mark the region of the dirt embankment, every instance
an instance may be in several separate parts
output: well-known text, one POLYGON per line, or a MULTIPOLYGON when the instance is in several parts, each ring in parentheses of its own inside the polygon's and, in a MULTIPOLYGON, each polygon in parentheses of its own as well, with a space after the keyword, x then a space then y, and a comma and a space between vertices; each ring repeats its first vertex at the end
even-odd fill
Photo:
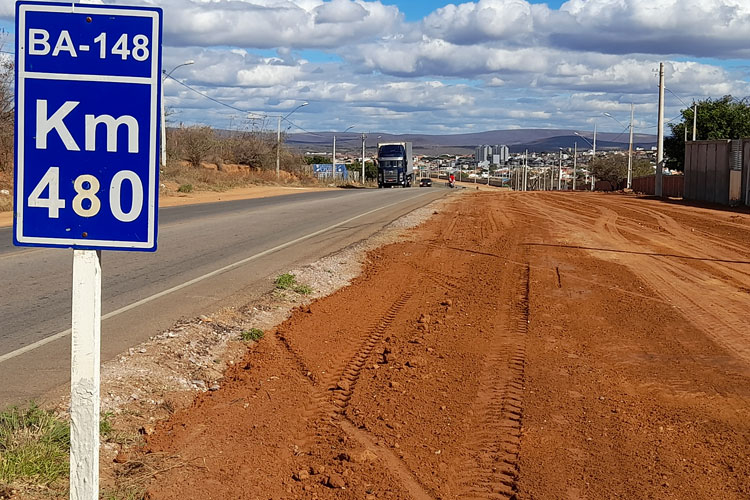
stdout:
POLYGON ((147 468, 149 498, 424 499, 493 498, 748 498, 750 494, 750 327, 750 215, 699 209, 622 196, 581 193, 476 193, 459 198, 414 232, 412 239, 371 251, 365 272, 351 285, 297 310, 225 373, 218 389, 200 394, 191 405, 155 427, 141 453, 123 457, 115 471, 120 482, 147 468))

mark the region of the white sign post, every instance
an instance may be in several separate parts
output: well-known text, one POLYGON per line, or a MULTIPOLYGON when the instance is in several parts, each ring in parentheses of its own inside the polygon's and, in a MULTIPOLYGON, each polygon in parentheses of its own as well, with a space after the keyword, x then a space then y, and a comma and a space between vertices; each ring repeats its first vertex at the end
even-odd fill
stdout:
POLYGON ((158 225, 158 156, 160 107, 162 10, 158 8, 114 6, 21 0, 16 2, 15 184, 13 237, 15 245, 73 248, 71 402, 70 499, 95 500, 99 498, 100 355, 101 347, 101 250, 155 251, 158 225))
POLYGON ((98 473, 99 451, 100 402, 101 282, 101 252, 93 250, 74 250, 73 269, 71 378, 70 499, 95 500, 99 498, 99 480, 98 473))

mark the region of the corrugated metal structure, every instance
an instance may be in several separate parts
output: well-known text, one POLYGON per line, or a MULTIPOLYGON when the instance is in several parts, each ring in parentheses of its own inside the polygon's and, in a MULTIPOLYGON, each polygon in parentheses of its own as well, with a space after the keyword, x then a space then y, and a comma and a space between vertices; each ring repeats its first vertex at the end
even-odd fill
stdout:
POLYGON ((686 143, 685 152, 685 173, 684 196, 686 200, 703 201, 725 205, 750 204, 750 196, 748 178, 750 174, 750 139, 733 140, 690 141, 686 143))
MULTIPOLYGON (((662 179, 662 196, 680 198, 684 196, 684 185, 685 177, 682 175, 664 175, 662 179)), ((632 189, 637 192, 651 195, 655 195, 655 175, 650 175, 632 179, 632 189)))

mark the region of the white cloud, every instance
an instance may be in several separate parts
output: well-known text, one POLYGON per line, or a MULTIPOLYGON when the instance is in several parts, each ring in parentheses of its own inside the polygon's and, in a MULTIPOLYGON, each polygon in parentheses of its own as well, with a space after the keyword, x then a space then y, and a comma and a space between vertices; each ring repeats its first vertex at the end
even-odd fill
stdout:
MULTIPOLYGON (((220 101, 244 111, 287 112, 304 99, 312 104, 294 114, 295 121, 311 130, 332 130, 355 123, 364 130, 409 131, 483 130, 488 128, 589 126, 605 111, 628 121, 631 101, 636 104, 636 120, 647 125, 655 115, 657 78, 654 72, 660 61, 666 62, 667 115, 675 115, 683 105, 672 93, 687 101, 730 94, 740 97, 750 95, 750 69, 735 60, 730 66, 721 59, 750 57, 750 0, 569 0, 559 9, 522 0, 480 0, 449 5, 435 10, 419 22, 407 23, 397 7, 373 0, 111 0, 119 4, 147 2, 164 8, 164 67, 168 70, 191 58, 196 64, 179 68, 172 76, 220 101)), ((202 97, 170 80, 164 86, 168 105, 176 110, 175 120, 225 124, 243 114, 202 97)), ((0 18, 12 20, 14 5, 9 1, 0 1, 0 18)), ((618 124, 605 118, 614 129, 618 124)))
POLYGON ((334 0, 326 3, 321 0, 294 1, 286 0, 150 0, 151 4, 163 7, 165 14, 165 42, 170 45, 231 46, 250 48, 336 48, 345 44, 355 36, 359 39, 376 37, 400 30, 401 20, 397 7, 385 6, 380 3, 350 0, 334 0))

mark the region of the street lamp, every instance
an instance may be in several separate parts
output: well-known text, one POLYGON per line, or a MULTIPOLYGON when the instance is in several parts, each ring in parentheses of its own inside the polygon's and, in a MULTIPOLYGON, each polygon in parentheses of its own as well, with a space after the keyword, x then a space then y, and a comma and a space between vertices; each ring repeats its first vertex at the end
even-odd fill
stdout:
POLYGON ((362 136, 362 155, 361 176, 361 182, 364 187, 365 184, 365 157, 366 139, 366 135, 363 131, 362 136))
MULTIPOLYGON (((629 127, 629 142, 628 161, 627 184, 626 188, 630 189, 632 185, 632 163, 633 141, 633 129, 634 107, 631 102, 631 115, 629 127)), ((624 127, 625 125, 609 113, 605 112, 603 115, 611 118, 624 127)))
MULTIPOLYGON (((336 176, 336 166, 335 162, 336 148, 336 136, 334 133, 333 138, 332 160, 332 176, 334 180, 336 176)), ((346 133, 346 132, 354 127, 354 125, 353 125, 351 126, 350 126, 341 133, 346 133)))
POLYGON ((302 107, 307 106, 309 103, 305 101, 301 104, 285 115, 277 115, 278 120, 277 125, 277 137, 276 160, 276 173, 277 181, 280 177, 280 140, 281 122, 293 113, 302 107))
POLYGON ((574 132, 574 134, 581 138, 589 144, 592 148, 592 165, 590 169, 591 181, 591 189, 593 192, 594 188, 593 162, 595 161, 596 153, 596 124, 594 124, 593 144, 584 136, 578 133, 579 132, 574 132))
POLYGON ((162 70, 163 76, 161 91, 161 163, 162 167, 166 167, 166 128, 165 107, 164 84, 175 70, 181 67, 194 64, 195 60, 188 60, 172 68, 168 73, 166 70, 162 70))

